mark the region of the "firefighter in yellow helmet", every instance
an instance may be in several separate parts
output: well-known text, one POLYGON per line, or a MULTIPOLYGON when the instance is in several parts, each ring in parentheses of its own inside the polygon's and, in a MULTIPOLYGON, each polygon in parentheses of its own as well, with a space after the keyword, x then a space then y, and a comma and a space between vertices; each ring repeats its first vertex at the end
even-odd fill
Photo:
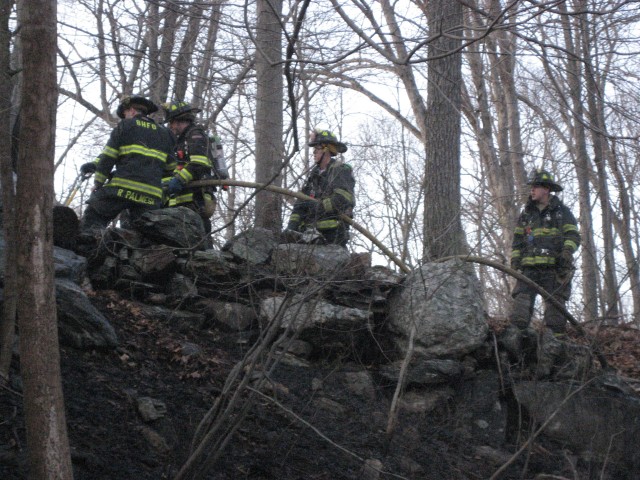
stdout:
POLYGON ((349 238, 349 225, 340 219, 340 213, 351 217, 355 203, 354 193, 355 183, 351 166, 335 158, 340 153, 347 152, 347 146, 338 140, 332 132, 322 129, 316 129, 311 133, 308 145, 313 148, 313 156, 315 164, 301 192, 319 201, 310 201, 296 200, 288 224, 283 236, 290 237, 287 232, 303 232, 309 229, 316 229, 322 236, 325 243, 346 246, 349 238))
POLYGON ((202 109, 192 107, 189 103, 178 101, 164 105, 166 123, 177 138, 176 155, 178 164, 176 169, 167 181, 168 206, 185 206, 199 214, 204 224, 206 234, 210 233, 212 228, 211 219, 216 206, 215 187, 211 186, 203 187, 190 187, 189 182, 213 178, 224 179, 229 177, 222 153, 222 146, 216 137, 211 137, 206 133, 206 128, 195 121, 196 115, 202 109))
MULTIPOLYGON (((580 236, 576 219, 572 213, 553 192, 559 192, 563 190, 562 186, 555 182, 553 175, 544 169, 532 170, 527 184, 531 186, 531 192, 524 209, 520 215, 516 226, 512 246, 511 267, 518 270, 549 292, 563 307, 571 294, 571 284, 574 268, 573 256, 580 245, 580 236)), ((526 329, 531 321, 537 292, 522 281, 518 281, 512 294, 514 300, 510 318, 511 323, 521 330, 526 329)), ((545 301, 544 323, 554 334, 561 335, 566 332, 566 320, 562 313, 548 301, 545 301)))

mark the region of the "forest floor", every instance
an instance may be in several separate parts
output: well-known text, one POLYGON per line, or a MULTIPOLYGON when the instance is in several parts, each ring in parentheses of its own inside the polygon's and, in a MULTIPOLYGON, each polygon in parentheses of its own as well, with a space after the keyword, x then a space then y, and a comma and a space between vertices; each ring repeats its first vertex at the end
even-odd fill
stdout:
MULTIPOLYGON (((102 291, 91 299, 115 327, 121 345, 115 350, 85 352, 66 347, 61 350, 63 382, 75 480, 147 480, 172 479, 186 460, 195 429, 222 390, 227 376, 251 345, 242 334, 232 334, 183 324, 159 321, 146 317, 134 303, 123 300, 114 292, 102 291), (160 400, 167 410, 163 417, 152 421, 143 421, 136 405, 140 396, 160 400)), ((361 479, 362 459, 375 458, 394 447, 384 444, 384 434, 363 438, 374 419, 365 417, 348 422, 336 422, 330 410, 302 400, 297 409, 314 422, 312 427, 295 419, 290 411, 273 402, 261 398, 238 428, 205 478, 213 480, 236 479, 312 480, 361 479), (357 437, 352 446, 346 442, 357 437)), ((428 435, 419 439, 421 462, 433 466, 411 477, 427 480, 486 479, 496 467, 481 466, 469 446, 462 443, 446 428, 435 425, 428 435)), ((13 375, 18 381, 0 388, 0 478, 6 480, 26 479, 26 445, 19 375, 13 375)), ((607 327, 599 332, 598 337, 608 361, 626 378, 640 379, 640 331, 626 327, 607 327)), ((290 397, 296 396, 298 382, 301 391, 308 390, 317 370, 308 377, 287 378, 285 393, 290 397)), ((342 397, 332 397, 337 405, 356 402, 345 392, 342 397)), ((385 467, 392 467, 395 460, 385 459, 385 467)), ((380 478, 406 478, 384 475, 380 478)), ((327 372, 336 366, 326 365, 327 372)))

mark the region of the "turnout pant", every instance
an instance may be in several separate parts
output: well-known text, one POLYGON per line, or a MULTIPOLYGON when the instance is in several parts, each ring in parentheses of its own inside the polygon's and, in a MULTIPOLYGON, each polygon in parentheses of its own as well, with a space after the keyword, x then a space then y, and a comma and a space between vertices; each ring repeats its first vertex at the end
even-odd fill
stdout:
MULTIPOLYGON (((539 268, 525 268, 522 273, 550 293, 557 302, 564 307, 571 294, 571 275, 552 267, 541 267, 539 268)), ((521 329, 525 328, 529 325, 534 310, 535 302, 538 292, 519 279, 512 293, 513 301, 511 312, 509 318, 512 324, 521 329)), ((546 326, 555 333, 566 333, 566 318, 551 302, 544 299, 544 314, 543 319, 546 326)))
POLYGON ((124 210, 128 210, 129 214, 129 221, 132 222, 147 211, 159 208, 160 204, 160 200, 152 204, 140 203, 119 197, 116 192, 116 188, 106 187, 102 187, 92 193, 88 201, 88 205, 83 216, 81 228, 83 232, 90 232, 96 229, 104 229, 118 214, 124 210))

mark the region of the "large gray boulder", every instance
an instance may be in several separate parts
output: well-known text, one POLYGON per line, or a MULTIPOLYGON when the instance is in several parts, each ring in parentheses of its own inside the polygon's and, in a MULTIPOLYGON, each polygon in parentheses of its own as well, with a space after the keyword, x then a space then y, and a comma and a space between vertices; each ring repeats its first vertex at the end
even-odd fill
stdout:
POLYGON ((55 246, 65 249, 72 250, 76 248, 76 240, 79 233, 80 223, 77 215, 73 209, 69 207, 61 205, 55 205, 53 208, 53 242, 55 246))
POLYGON ((453 260, 447 262, 426 264, 408 275, 401 289, 389 298, 389 329, 397 334, 396 343, 401 352, 406 353, 409 346, 413 329, 413 351, 415 356, 427 358, 442 357, 453 358, 460 357, 480 347, 486 339, 488 331, 479 285, 471 267, 466 263, 453 260))
POLYGON ((58 278, 65 278, 73 281, 79 284, 83 283, 86 272, 87 262, 85 257, 80 256, 69 250, 57 247, 54 247, 53 252, 55 275, 58 278))
POLYGON ((161 282, 170 278, 176 270, 176 256, 170 247, 158 245, 147 249, 132 250, 128 260, 129 265, 133 267, 139 274, 141 278, 148 281, 161 282))
POLYGON ((197 251, 192 254, 189 259, 185 259, 178 262, 178 267, 180 272, 187 276, 198 280, 198 284, 205 283, 217 283, 239 275, 238 266, 229 260, 230 254, 211 249, 206 251, 197 251))
POLYGON ((301 276, 308 276, 318 278, 333 278, 340 277, 344 272, 350 260, 350 255, 346 248, 336 245, 279 244, 272 252, 271 264, 276 270, 279 273, 286 276, 292 275, 301 276))
POLYGON ((386 311, 387 298, 392 291, 401 284, 404 276, 382 266, 366 267, 360 271, 350 271, 347 278, 327 283, 326 293, 329 299, 335 303, 355 308, 367 309, 383 315, 386 311))
MULTIPOLYGON (((432 385, 444 383, 454 383, 460 380, 463 376, 464 372, 464 368, 461 362, 455 360, 445 359, 435 359, 427 360, 421 359, 420 361, 412 362, 407 369, 405 381, 407 385, 432 385)), ((396 383, 401 379, 401 371, 403 362, 399 360, 380 367, 380 374, 396 383)))
MULTIPOLYGON (((82 283, 85 274, 87 262, 85 257, 80 256, 69 250, 63 248, 53 247, 53 256, 55 276, 59 278, 65 278, 70 279, 78 283, 82 283)), ((4 280, 5 262, 5 255, 6 243, 4 237, 0 231, 0 280, 4 280)))
POLYGON ((257 265, 266 264, 270 259, 272 250, 278 246, 278 240, 272 231, 264 228, 254 228, 242 232, 235 236, 224 245, 222 249, 224 251, 230 252, 236 260, 252 265, 257 265))
POLYGON ((59 335, 62 344, 81 349, 106 348, 112 348, 118 345, 118 338, 112 326, 104 316, 92 304, 82 289, 72 281, 64 279, 56 279, 56 299, 59 335))
POLYGON ((258 312, 250 306, 234 302, 219 301, 205 298, 197 302, 197 308, 203 312, 207 319, 211 321, 224 330, 236 332, 244 331, 250 329, 256 321, 258 317, 258 312))
POLYGON ((261 314, 272 322, 277 316, 281 316, 282 328, 290 328, 294 332, 299 332, 308 328, 323 327, 331 330, 336 329, 341 330, 365 327, 372 316, 369 311, 335 305, 321 299, 307 299, 303 296, 296 296, 289 299, 285 297, 273 297, 265 299, 261 305, 261 314))
POLYGON ((186 207, 173 207, 150 211, 143 214, 141 218, 136 220, 134 225, 136 229, 146 237, 159 244, 165 244, 177 247, 201 250, 204 250, 206 246, 206 235, 202 220, 198 214, 192 210, 186 207))
POLYGON ((334 305, 320 298, 309 298, 302 295, 283 297, 273 297, 263 300, 261 304, 261 317, 269 322, 280 321, 282 328, 288 330, 290 335, 310 343, 317 350, 337 352, 349 352, 365 344, 370 337, 373 328, 372 321, 372 312, 365 310, 334 305))

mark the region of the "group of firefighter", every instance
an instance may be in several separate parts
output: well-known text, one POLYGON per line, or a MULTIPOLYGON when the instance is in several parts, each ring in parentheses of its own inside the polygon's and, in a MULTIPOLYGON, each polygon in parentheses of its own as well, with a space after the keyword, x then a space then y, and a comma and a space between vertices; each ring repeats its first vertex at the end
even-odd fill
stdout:
MULTIPOLYGON (((147 211, 164 207, 185 206, 200 214, 207 234, 211 232, 211 218, 216 207, 215 186, 190 186, 193 181, 215 178, 223 180, 229 177, 219 137, 209 135, 206 127, 196 122, 196 115, 202 111, 181 100, 163 105, 167 129, 150 116, 159 110, 158 106, 144 96, 127 96, 118 105, 117 114, 121 120, 112 132, 106 146, 95 160, 81 166, 81 175, 94 175, 94 187, 82 220, 82 237, 93 238, 123 211, 128 211, 128 221, 133 222, 147 211)), ((548 170, 537 169, 532 172, 527 184, 531 187, 529 198, 515 228, 511 256, 511 266, 552 294, 552 300, 545 299, 544 323, 555 335, 562 336, 566 331, 566 321, 561 309, 569 298, 574 267, 573 256, 581 242, 575 217, 554 193, 563 190, 548 170)), ((348 148, 330 130, 314 129, 307 145, 313 148, 314 164, 301 191, 313 200, 296 200, 286 228, 281 235, 281 241, 311 243, 309 239, 324 243, 346 246, 349 238, 349 225, 343 218, 352 216, 355 203, 354 193, 355 181, 351 166, 339 158, 348 148)), ((538 292, 526 282, 518 281, 512 294, 514 300, 506 337, 513 337, 510 344, 517 344, 526 338, 538 292)))
MULTIPOLYGON (((127 211, 128 221, 132 223, 146 211, 164 207, 185 206, 197 212, 201 218, 207 235, 211 233, 211 218, 216 207, 215 186, 191 186, 192 181, 229 178, 221 143, 217 137, 209 135, 206 127, 196 122, 196 115, 202 111, 181 100, 163 105, 166 128, 150 116, 160 109, 150 100, 142 96, 130 96, 123 99, 116 112, 121 120, 112 132, 106 146, 95 160, 81 165, 80 174, 84 176, 94 175, 94 187, 82 220, 82 237, 90 241, 123 211, 127 211)), ((294 205, 290 221, 282 237, 292 241, 305 239, 304 233, 313 230, 321 242, 347 246, 349 225, 341 219, 341 215, 353 215, 355 182, 351 167, 335 158, 337 154, 347 152, 347 147, 329 130, 316 129, 312 132, 309 146, 314 148, 315 165, 301 191, 315 200, 298 200, 294 205)))

